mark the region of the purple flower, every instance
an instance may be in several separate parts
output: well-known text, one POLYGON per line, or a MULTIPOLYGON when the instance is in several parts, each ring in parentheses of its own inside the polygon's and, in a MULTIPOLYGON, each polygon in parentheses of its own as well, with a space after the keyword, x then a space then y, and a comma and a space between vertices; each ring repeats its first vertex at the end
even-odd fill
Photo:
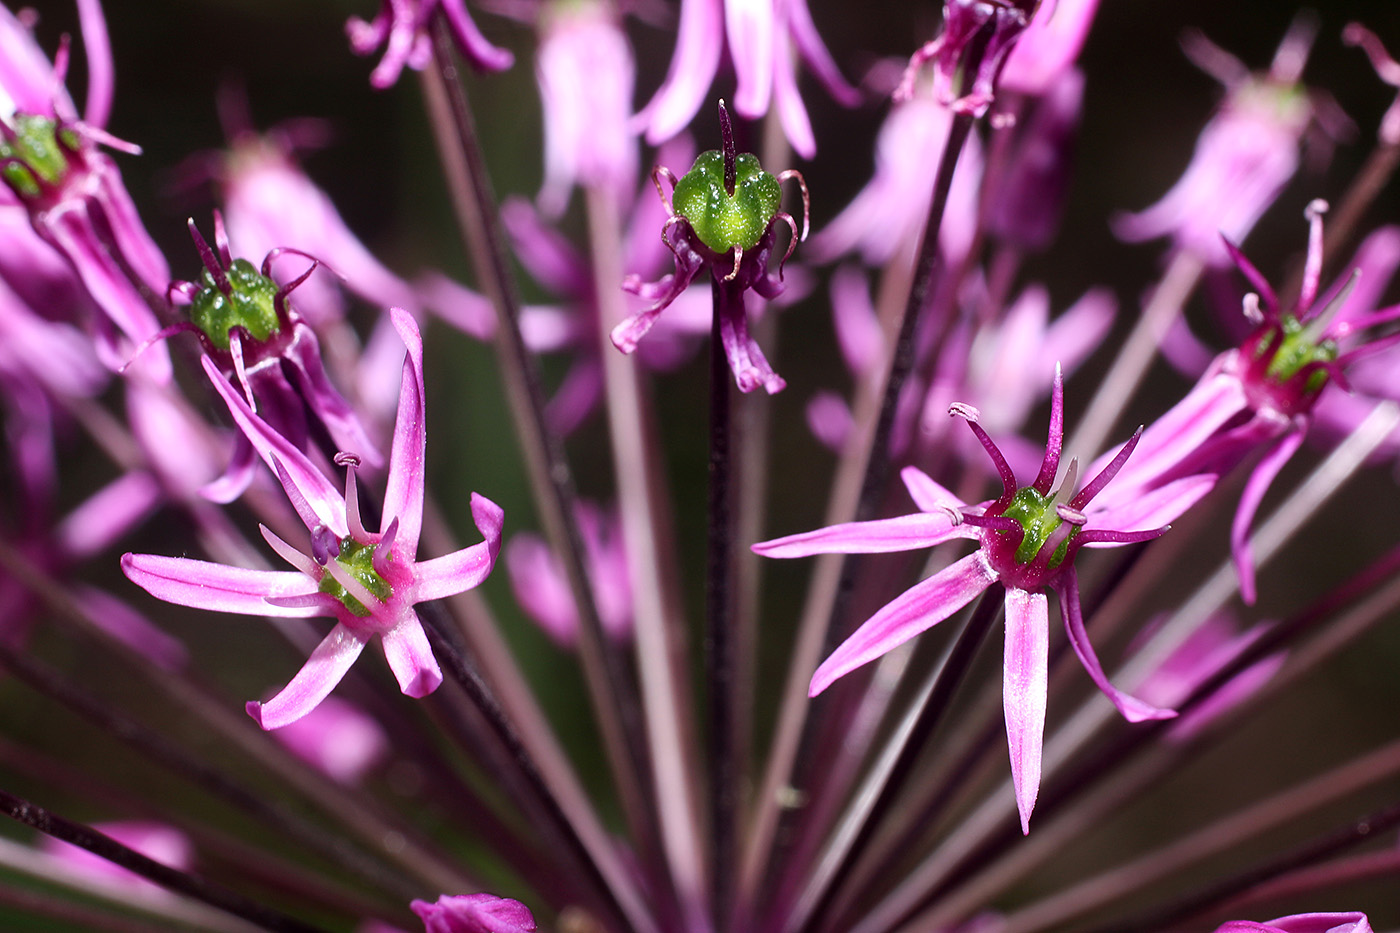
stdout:
POLYGON ((483 893, 454 896, 443 895, 434 903, 418 900, 411 902, 410 907, 424 921, 425 933, 533 933, 537 926, 530 911, 518 901, 483 893))
POLYGON ((1171 235, 1177 249, 1187 250, 1213 266, 1226 266, 1230 259, 1220 237, 1239 244, 1297 170, 1299 141, 1315 117, 1315 106, 1299 80, 1312 40, 1311 32, 1297 25, 1284 37, 1268 73, 1252 75, 1240 61, 1196 32, 1188 35, 1182 45, 1193 62, 1224 85, 1227 94, 1219 110, 1203 130, 1190 163, 1179 182, 1157 203, 1136 214, 1120 215, 1113 228, 1123 240, 1140 241, 1171 235))
POLYGON ((442 557, 418 562, 416 554, 423 515, 425 423, 421 336, 410 314, 392 308, 393 321, 407 348, 380 532, 371 534, 361 523, 352 456, 337 457, 348 469, 345 495, 341 495, 299 449, 260 419, 208 357, 203 366, 240 428, 279 479, 310 534, 310 557, 263 528, 264 538, 297 570, 277 572, 245 569, 180 558, 125 554, 121 566, 128 577, 156 597, 181 605, 244 614, 295 617, 333 616, 338 622, 287 687, 268 703, 248 703, 248 711, 264 729, 275 729, 307 715, 332 691, 372 635, 381 635, 386 658, 404 693, 418 698, 434 691, 443 679, 413 604, 452 595, 476 586, 490 573, 499 550, 503 513, 497 505, 473 493, 473 518, 486 541, 442 557))
POLYGON ((955 112, 983 116, 994 101, 996 85, 1009 53, 1029 26, 1040 0, 947 0, 943 5, 943 31, 913 54, 894 98, 901 101, 912 96, 919 70, 930 61, 934 64, 934 89, 936 98, 955 112))
MULTIPOLYGON (((103 130, 111 99, 111 60, 100 5, 86 2, 80 6, 91 76, 85 120, 79 118, 62 84, 63 74, 50 63, 27 29, 6 11, 0 19, 0 44, 6 59, 0 70, 0 174, 7 189, 3 203, 19 204, 26 210, 34 232, 68 261, 102 315, 93 321, 102 360, 114 371, 130 357, 132 348, 157 332, 158 322, 145 296, 160 294, 170 278, 167 264, 142 224, 114 162, 97 147, 102 144, 139 154, 139 148, 115 139, 103 130)), ((143 367, 151 378, 166 382, 171 371, 163 348, 143 359, 143 367)))
POLYGON ((369 22, 353 16, 345 24, 352 51, 358 55, 369 55, 382 46, 385 53, 369 80, 375 88, 387 88, 396 82, 404 66, 417 70, 425 68, 431 59, 431 39, 428 30, 432 16, 438 12, 444 16, 459 51, 474 68, 487 72, 501 71, 510 67, 514 60, 511 51, 492 45, 480 31, 466 9, 465 0, 382 0, 379 13, 369 22))
MULTIPOLYGON (((507 547, 505 558, 512 589, 523 610, 542 627, 549 636, 562 646, 571 647, 576 643, 579 624, 578 611, 562 566, 543 538, 530 532, 513 536, 507 547)), ((621 524, 617 517, 590 503, 579 502, 576 510, 580 535, 584 544, 585 565, 603 629, 610 637, 620 640, 630 638, 633 626, 632 594, 621 524)))
POLYGON ((682 179, 660 166, 652 174, 669 216, 662 228, 662 238, 675 257, 675 273, 644 285, 636 275, 626 278, 623 288, 653 303, 613 328, 610 340, 623 353, 633 353, 660 313, 683 293, 702 269, 709 269, 716 285, 714 314, 718 321, 721 340, 738 387, 747 393, 761 386, 771 395, 787 385, 773 370, 748 332, 746 294, 750 290, 769 300, 783 292, 782 265, 807 231, 807 190, 800 174, 790 169, 775 176, 764 171, 751 153, 736 154, 727 111, 721 100, 720 111, 723 148, 702 153, 682 179), (801 235, 792 216, 780 210, 782 181, 795 178, 803 193, 804 221, 801 235), (769 267, 780 221, 789 228, 792 237, 775 273, 769 267), (663 177, 672 185, 672 196, 668 200, 660 184, 663 177))
POLYGON ((844 80, 815 28, 806 0, 682 0, 676 49, 666 79, 648 104, 635 116, 636 125, 645 129, 647 141, 654 145, 670 139, 689 125, 705 100, 717 71, 726 41, 738 82, 732 105, 741 116, 754 120, 766 116, 771 102, 775 102, 783 129, 795 152, 810 160, 816 153, 815 137, 797 85, 793 48, 832 97, 846 107, 859 103, 859 93, 844 80))
POLYGON ((1008 55, 1000 79, 1000 86, 1006 90, 1041 97, 1060 82, 1061 77, 1071 71, 1084 43, 1097 11, 1098 0, 1057 0, 1042 3, 1008 55))
MULTIPOLYGON (((1245 602, 1253 603, 1256 595, 1249 531, 1256 511, 1274 478, 1301 444, 1312 422, 1313 409, 1329 382, 1351 389, 1345 370, 1354 362, 1395 344, 1400 335, 1377 337, 1367 331, 1400 317, 1400 306, 1373 311, 1369 301, 1351 301, 1360 276, 1355 272, 1332 290, 1325 301, 1318 302, 1322 254, 1322 217, 1327 203, 1314 200, 1306 210, 1311 230, 1302 288, 1295 309, 1284 312, 1269 281, 1228 240, 1223 247, 1256 292, 1245 297, 1245 315, 1255 327, 1238 347, 1218 355, 1187 396, 1143 432, 1137 456, 1106 494, 1106 501, 1123 504, 1188 475, 1219 477, 1264 445, 1270 445, 1247 481, 1231 529, 1232 552, 1245 602)), ((1390 392, 1400 390, 1390 379, 1390 392)))
POLYGON ((1372 928, 1365 914, 1360 912, 1341 912, 1337 913, 1311 913, 1285 916, 1263 923, 1248 921, 1230 921, 1217 928, 1215 933, 1372 933, 1372 928))
POLYGON ((995 582, 1005 588, 1006 631, 1003 694, 1013 781, 1023 829, 1026 833, 1039 785, 1048 684, 1048 588, 1056 593, 1070 642, 1090 677, 1129 722, 1167 718, 1176 715, 1123 693, 1111 685, 1089 642, 1082 619, 1074 557, 1083 546, 1110 547, 1149 540, 1163 534, 1166 524, 1196 502, 1211 485, 1193 476, 1126 505, 1106 510, 1093 502, 1133 453, 1136 436, 1090 481, 1075 493, 1076 465, 1072 463, 1058 491, 1052 489, 1060 462, 1063 421, 1062 379, 1056 375, 1048 440, 1037 478, 1022 488, 997 446, 977 422, 977 409, 955 403, 949 412, 964 418, 993 461, 1004 486, 997 500, 967 505, 915 467, 907 467, 901 475, 920 512, 888 519, 843 524, 752 545, 756 554, 789 559, 821 553, 881 553, 925 548, 961 537, 979 541, 978 549, 906 591, 866 621, 816 669, 809 688, 814 697, 843 675, 881 656, 957 612, 995 582))
POLYGON ((541 36, 535 69, 543 104, 545 176, 538 200, 542 212, 555 218, 563 212, 574 184, 600 188, 611 193, 621 206, 630 196, 638 171, 638 143, 630 124, 635 71, 631 47, 609 4, 588 0, 584 2, 556 3, 542 9, 539 21, 541 36))
MULTIPOLYGON (((809 249, 810 256, 820 263, 858 250, 867 264, 884 265, 903 247, 908 249, 926 221, 934 183, 936 154, 942 150, 952 123, 952 112, 928 95, 921 94, 893 104, 876 140, 874 176, 850 204, 822 230, 813 236, 809 249)), ((951 263, 959 261, 969 251, 977 226, 979 189, 983 172, 983 157, 978 137, 970 136, 959 158, 939 234, 939 243, 951 263)))
POLYGON ((377 722, 351 703, 329 696, 308 714, 273 733, 290 751, 336 781, 347 784, 357 784, 365 774, 383 761, 390 748, 389 739, 377 722))

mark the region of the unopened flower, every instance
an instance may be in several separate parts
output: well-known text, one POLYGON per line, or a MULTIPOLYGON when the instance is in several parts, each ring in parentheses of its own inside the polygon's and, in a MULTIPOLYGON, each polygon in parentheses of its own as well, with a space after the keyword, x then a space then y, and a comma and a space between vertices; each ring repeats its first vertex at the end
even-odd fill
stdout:
POLYGON ((489 42, 477 27, 466 8, 465 0, 381 0, 380 12, 369 22, 353 16, 345 24, 352 51, 359 55, 368 55, 383 46, 383 57, 372 73, 370 81, 375 88, 385 88, 395 84, 404 66, 422 71, 432 59, 431 38, 428 32, 432 17, 439 14, 444 17, 459 51, 472 66, 481 71, 501 71, 510 67, 514 59, 512 53, 489 42))
POLYGON ((1160 201, 1138 213, 1119 216, 1113 229, 1123 240, 1140 241, 1171 235, 1175 245, 1213 266, 1226 266, 1230 260, 1221 238, 1240 243, 1298 168, 1300 140, 1314 118, 1315 107, 1300 79, 1312 40, 1311 30, 1297 25, 1284 38, 1267 73, 1253 74, 1237 59, 1196 32, 1188 35, 1183 44, 1190 59, 1224 86, 1227 94, 1218 111, 1201 133, 1191 161, 1181 179, 1160 201))
POLYGON ((1041 0, 945 0, 943 7, 943 28, 940 34, 920 48, 911 58, 903 80, 894 95, 897 101, 912 96, 919 70, 926 64, 933 63, 935 97, 955 112, 983 116, 993 103, 998 80, 1009 53, 1030 24, 1041 0))
POLYGON ((483 893, 468 895, 442 896, 434 903, 415 899, 409 906, 424 921, 425 933, 533 933, 537 926, 529 909, 518 901, 483 893))
POLYGON ((744 294, 751 289, 764 298, 773 299, 783 291, 782 265, 807 231, 807 190, 801 175, 792 169, 773 176, 762 169, 757 157, 749 153, 736 154, 727 113, 721 101, 720 110, 724 150, 704 151, 679 181, 669 170, 659 166, 652 175, 670 216, 662 228, 663 240, 675 256, 675 273, 649 285, 629 276, 623 287, 654 304, 614 327, 611 342, 624 353, 631 353, 662 311, 681 295, 702 269, 708 269, 717 285, 715 309, 726 354, 740 391, 750 392, 762 385, 769 394, 780 391, 787 383, 775 373, 749 334, 744 294), (782 182, 790 178, 798 181, 804 200, 804 221, 801 235, 793 218, 780 209, 782 182), (776 273, 769 267, 780 221, 792 234, 776 273), (669 201, 660 185, 663 177, 673 186, 669 201))
POLYGON ((651 100, 635 118, 649 142, 656 145, 676 135, 689 125, 705 100, 715 76, 726 44, 736 73, 737 86, 733 101, 736 112, 750 120, 766 116, 771 102, 775 102, 783 130, 794 150, 804 158, 812 158, 816 151, 815 137, 798 88, 793 49, 831 96, 846 107, 858 103, 860 94, 844 80, 817 32, 806 0, 682 0, 676 48, 666 79, 651 100))
POLYGON ((1062 379, 1055 378, 1049 435, 1039 474, 1029 486, 1021 487, 996 445, 978 424, 976 408, 955 403, 949 412, 964 418, 995 464, 1004 488, 998 499, 969 506, 915 467, 907 467, 901 475, 920 512, 888 519, 844 524, 755 544, 752 550, 768 557, 793 558, 822 553, 877 553, 921 549, 962 537, 980 542, 979 548, 903 593, 869 618, 815 670, 809 689, 814 697, 845 674, 881 656, 957 612, 995 582, 1005 589, 1006 631, 1003 694, 1013 781, 1023 829, 1026 833, 1039 786, 1048 683, 1048 589, 1056 592, 1071 645, 1091 678, 1129 722, 1167 718, 1176 715, 1116 690, 1105 675, 1084 629, 1074 559, 1081 546, 1111 547, 1149 540, 1163 533, 1167 524, 1197 501, 1211 486, 1193 476, 1119 508, 1103 509, 1093 502, 1134 452, 1136 436, 1087 484, 1075 492, 1077 469, 1073 463, 1058 490, 1052 489, 1059 468, 1063 420, 1062 379))
POLYGON ((390 313, 409 351, 404 366, 399 409, 389 467, 381 532, 371 533, 361 523, 352 456, 337 458, 350 467, 343 496, 295 446, 252 412, 244 399, 207 357, 203 366, 238 425, 279 479, 310 534, 310 556, 297 550, 264 528, 264 538, 296 571, 265 571, 226 566, 195 560, 128 553, 121 558, 125 575, 156 597, 181 605, 243 614, 296 617, 333 616, 338 622, 289 685, 267 703, 248 703, 248 711, 264 729, 277 729, 306 715, 329 694, 373 635, 381 636, 386 658, 404 693, 418 698, 434 691, 443 679, 413 605, 475 588, 490 573, 499 550, 503 513, 497 505, 473 493, 472 516, 486 541, 442 557, 420 561, 415 558, 423 516, 425 424, 421 337, 410 314, 395 308, 390 313))

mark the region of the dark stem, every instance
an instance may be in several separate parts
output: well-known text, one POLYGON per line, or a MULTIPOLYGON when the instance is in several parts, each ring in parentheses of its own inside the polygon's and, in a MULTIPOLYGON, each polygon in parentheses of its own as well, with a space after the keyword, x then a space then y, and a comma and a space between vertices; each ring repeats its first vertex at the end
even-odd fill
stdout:
POLYGON ((583 547, 574 509, 577 492, 561 440, 549 429, 539 372, 519 330, 520 300, 507 258, 496 199, 485 166, 470 105, 458 78, 451 37, 441 17, 433 18, 434 67, 424 72, 425 93, 458 218, 482 288, 498 311, 497 352, 506 393, 524 455, 534 497, 547 536, 562 561, 580 617, 579 652, 594 709, 620 799, 635 837, 646 838, 650 796, 642 763, 643 742, 640 709, 626 657, 604 635, 583 561, 583 547))
POLYGON ((905 786, 922 751, 943 720, 982 643, 1002 610, 1004 589, 995 583, 982 596, 938 665, 930 672, 853 800, 786 927, 790 930, 803 930, 831 920, 827 912, 838 889, 836 883, 845 878, 905 786))
POLYGON ((488 685, 451 638, 449 624, 437 603, 426 603, 417 606, 433 651, 476 708, 518 771, 541 814, 548 822, 550 832, 564 848, 597 893, 602 905, 623 928, 632 928, 628 914, 619 902, 612 887, 604 877, 565 812, 544 781, 528 751, 488 685))
MULTIPOLYGON (((710 706, 710 728, 711 880, 716 928, 724 931, 728 926, 736 851, 737 771, 734 696, 735 685, 734 624, 736 609, 733 496, 735 487, 731 445, 733 434, 730 384, 732 380, 721 335, 724 314, 745 314, 743 290, 712 275, 713 312, 710 351, 710 427, 705 660, 710 706)), ((721 112, 728 152, 733 152, 727 117, 721 103, 721 112)))
POLYGON ((1180 921, 1194 917, 1260 884, 1292 871, 1314 864, 1400 824, 1400 803, 1395 803, 1344 826, 1280 856, 1265 861, 1168 905, 1153 910, 1125 923, 1102 928, 1092 933, 1145 933, 1168 928, 1180 921))
POLYGON ((164 737, 114 710, 111 704, 87 693, 25 654, 0 644, 0 665, 37 691, 50 697, 99 727, 106 733, 130 745, 157 763, 216 797, 220 798, 302 844, 362 879, 399 898, 409 899, 422 893, 421 887, 387 873, 382 865, 349 848, 344 841, 282 806, 265 798, 230 780, 224 771, 198 760, 164 737))
POLYGON ((0 789, 0 807, 5 815, 52 837, 84 849, 176 893, 190 897, 276 933, 321 933, 321 929, 281 913, 195 876, 159 863, 83 824, 68 820, 22 798, 0 789))

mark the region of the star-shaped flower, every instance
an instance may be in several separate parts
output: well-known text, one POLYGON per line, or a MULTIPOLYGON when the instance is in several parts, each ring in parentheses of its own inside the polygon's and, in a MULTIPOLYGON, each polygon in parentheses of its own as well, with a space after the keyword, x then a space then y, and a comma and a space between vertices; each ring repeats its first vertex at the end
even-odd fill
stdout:
POLYGON ((920 512, 893 518, 837 525, 753 545, 755 553, 786 559, 822 553, 879 553, 927 548, 960 537, 979 541, 979 549, 910 588, 866 621, 816 669, 809 691, 815 697, 843 675, 879 657, 957 612, 994 583, 1004 586, 1006 626, 1003 694, 1013 781, 1023 828, 1026 832, 1039 787, 1048 684, 1048 588, 1057 594, 1071 645, 1091 678, 1130 722, 1173 717, 1176 713, 1149 705, 1116 689, 1109 681, 1086 635, 1073 560, 1083 546, 1111 547, 1153 539, 1211 488, 1211 480, 1193 475, 1115 509, 1092 508, 1093 500, 1121 469, 1137 442, 1136 434, 1101 472, 1075 493, 1077 465, 1072 462, 1058 491, 1051 491, 1059 468, 1063 429, 1063 379, 1056 372, 1048 441, 1039 473, 1031 485, 1022 488, 997 446, 979 425, 977 409, 955 402, 949 413, 963 417, 991 457, 1004 486, 999 499, 969 506, 915 467, 907 467, 901 475, 920 512))
POLYGON ((195 560, 128 553, 121 560, 127 577, 160 599, 192 607, 255 615, 297 617, 333 616, 338 621, 290 684, 268 703, 248 703, 248 711, 265 730, 284 726, 311 712, 329 694, 373 635, 381 635, 386 658, 404 694, 421 698, 436 689, 443 679, 413 605, 449 596, 477 586, 491 572, 500 548, 503 511, 491 501, 473 493, 472 514, 485 542, 427 561, 415 560, 423 513, 425 445, 426 440, 421 336, 410 314, 397 308, 389 313, 407 348, 383 508, 384 522, 380 533, 371 533, 361 524, 353 456, 341 455, 336 461, 350 467, 343 496, 298 448, 267 425, 206 356, 203 366, 242 431, 279 479, 311 536, 309 557, 263 527, 264 538, 296 571, 251 570, 195 560))

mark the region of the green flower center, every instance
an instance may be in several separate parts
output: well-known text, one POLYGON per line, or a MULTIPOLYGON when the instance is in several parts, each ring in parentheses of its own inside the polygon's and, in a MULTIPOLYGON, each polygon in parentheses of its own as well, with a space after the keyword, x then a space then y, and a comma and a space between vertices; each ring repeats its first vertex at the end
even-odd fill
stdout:
MULTIPOLYGON (((1285 315, 1282 320, 1282 333, 1273 330, 1255 349, 1255 359, 1269 358, 1265 373, 1268 379, 1279 384, 1285 383, 1310 364, 1331 362, 1337 359, 1339 352, 1336 342, 1329 339, 1315 341, 1306 328, 1294 315, 1285 315)), ((1320 391, 1327 382, 1328 372, 1319 369, 1309 376, 1304 391, 1310 394, 1320 391)))
MULTIPOLYGON (((348 537, 341 541, 339 553, 334 559, 371 593, 383 602, 392 595, 392 587, 373 568, 373 558, 377 545, 362 544, 348 537)), ((371 611, 351 594, 329 573, 324 573, 318 587, 319 592, 330 594, 342 603, 350 612, 358 617, 368 617, 371 611)))
MULTIPOLYGON (((1018 490, 1002 515, 1015 519, 1022 527, 1023 537, 1013 556, 1019 564, 1029 564, 1064 520, 1056 513, 1056 499, 1054 495, 1042 495, 1032 487, 1025 487, 1018 490)), ((1065 539, 1058 545, 1048 564, 1048 569, 1054 569, 1064 560, 1070 540, 1078 533, 1079 528, 1073 528, 1065 539)), ((1005 535, 1011 532, 998 532, 1005 535)))
POLYGON ((701 153, 692 167, 677 183, 672 199, 673 209, 677 215, 685 218, 701 241, 714 252, 725 253, 736 247, 748 249, 756 245, 780 209, 781 189, 775 176, 763 171, 757 157, 749 153, 739 154, 735 162, 736 178, 733 196, 727 192, 724 182, 724 157, 718 149, 701 153))
POLYGON ((59 129, 54 119, 35 115, 16 114, 13 118, 14 138, 0 137, 0 157, 9 160, 0 171, 7 183, 22 197, 36 197, 41 194, 41 182, 50 186, 58 184, 68 172, 69 163, 63 149, 77 150, 82 142, 75 132, 69 128, 59 129))
POLYGON ((256 341, 264 341, 281 328, 274 300, 279 287, 273 280, 260 274, 253 264, 243 259, 235 259, 225 273, 231 293, 226 294, 220 290, 213 275, 206 269, 200 274, 201 289, 195 296, 190 307, 190 320, 204 332, 217 348, 227 351, 230 347, 229 332, 235 327, 244 327, 256 341))

